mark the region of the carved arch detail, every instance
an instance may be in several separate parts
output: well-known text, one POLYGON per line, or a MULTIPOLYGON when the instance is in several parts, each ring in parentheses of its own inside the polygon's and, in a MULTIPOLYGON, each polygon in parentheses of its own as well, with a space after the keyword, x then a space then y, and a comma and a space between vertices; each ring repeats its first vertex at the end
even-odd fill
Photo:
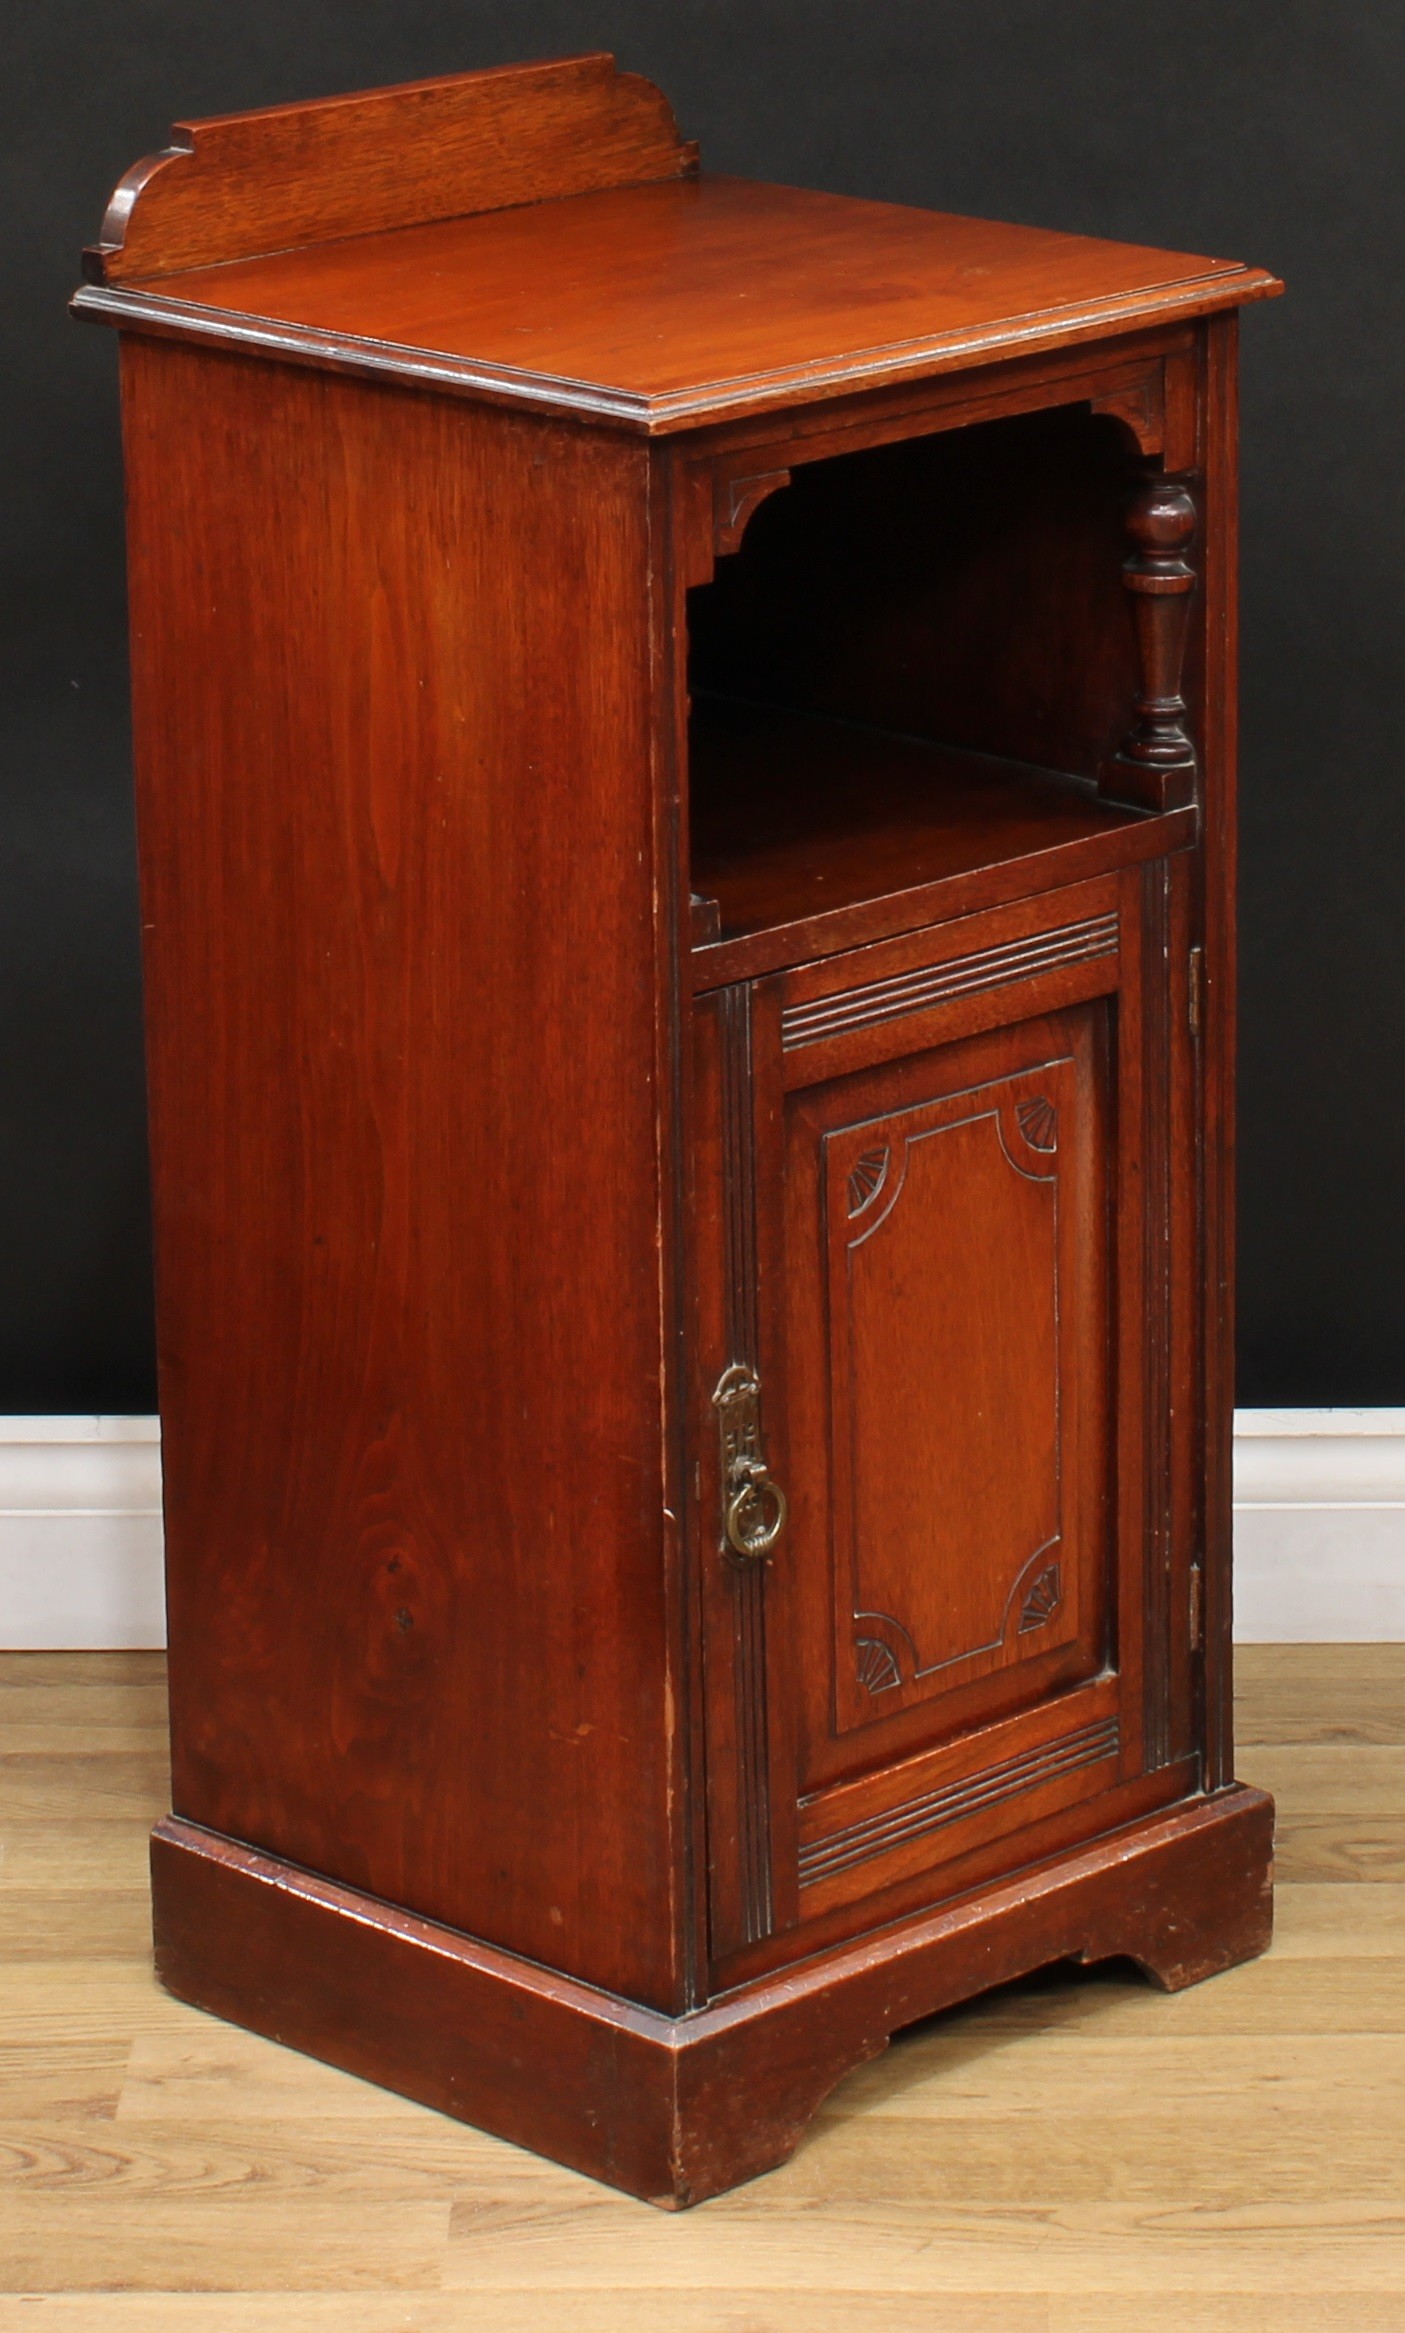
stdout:
POLYGON ((1115 421, 1130 442, 1129 449, 1145 460, 1159 455, 1164 447, 1164 399, 1159 378, 1148 374, 1135 381, 1121 384, 1089 399, 1091 415, 1115 421))
POLYGON ((746 530, 757 509, 776 492, 788 486, 791 481, 790 469, 778 469, 747 476, 732 477, 715 473, 713 501, 713 550, 715 556, 730 555, 739 549, 746 530))

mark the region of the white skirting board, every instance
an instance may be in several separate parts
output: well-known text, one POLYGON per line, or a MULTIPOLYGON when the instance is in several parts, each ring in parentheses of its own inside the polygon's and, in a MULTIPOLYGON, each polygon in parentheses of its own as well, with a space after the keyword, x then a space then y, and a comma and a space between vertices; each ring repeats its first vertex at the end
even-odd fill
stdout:
POLYGON ((0 1647, 7 1649, 108 1649, 165 1645, 159 1426, 155 1417, 0 1416, 0 1647))
POLYGON ((1239 1410, 1235 1420, 1235 1637, 1242 1642, 1338 1642, 1405 1641, 1405 1407, 1239 1410))
MULTIPOLYGON (((1301 1409, 1240 1411, 1236 1417, 1236 1637, 1241 1641, 1405 1641, 1405 1409, 1301 1409)), ((160 1646, 164 1641, 158 1422, 144 1417, 0 1417, 0 1647, 7 1649, 93 1649, 160 1646)))

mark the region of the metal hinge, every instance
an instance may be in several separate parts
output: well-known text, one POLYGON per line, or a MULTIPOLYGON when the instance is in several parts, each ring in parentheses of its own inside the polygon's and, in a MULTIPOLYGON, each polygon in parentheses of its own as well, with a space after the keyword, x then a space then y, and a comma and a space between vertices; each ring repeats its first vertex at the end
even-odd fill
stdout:
POLYGON ((1203 1025, 1204 989, 1204 950, 1199 944, 1189 950, 1187 996, 1188 1023, 1192 1038, 1199 1040, 1203 1025))
POLYGON ((1203 1650, 1204 1636, 1204 1608, 1203 1571, 1199 1562, 1191 1566, 1189 1585, 1189 1636, 1190 1648, 1194 1653, 1203 1650))

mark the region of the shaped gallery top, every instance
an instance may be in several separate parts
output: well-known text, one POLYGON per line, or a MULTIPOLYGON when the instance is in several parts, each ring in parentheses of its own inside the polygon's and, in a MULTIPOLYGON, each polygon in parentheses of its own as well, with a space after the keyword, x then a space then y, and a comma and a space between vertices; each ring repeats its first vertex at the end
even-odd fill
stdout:
POLYGON ((1269 273, 1231 262, 704 174, 658 89, 599 55, 475 74, 179 126, 171 148, 132 170, 113 196, 74 311, 136 329, 444 388, 659 433, 1193 317, 1277 292, 1269 273))

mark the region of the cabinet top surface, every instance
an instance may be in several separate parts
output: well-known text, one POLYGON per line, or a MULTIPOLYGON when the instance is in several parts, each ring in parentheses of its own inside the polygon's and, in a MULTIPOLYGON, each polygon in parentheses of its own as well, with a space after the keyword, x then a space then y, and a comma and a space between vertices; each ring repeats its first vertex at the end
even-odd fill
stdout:
POLYGON ((1208 312, 1277 291, 1273 277, 1239 263, 720 176, 669 178, 329 241, 80 293, 76 306, 123 324, 261 349, 270 354, 408 377, 651 432, 670 430, 881 382, 922 376, 1208 312))

